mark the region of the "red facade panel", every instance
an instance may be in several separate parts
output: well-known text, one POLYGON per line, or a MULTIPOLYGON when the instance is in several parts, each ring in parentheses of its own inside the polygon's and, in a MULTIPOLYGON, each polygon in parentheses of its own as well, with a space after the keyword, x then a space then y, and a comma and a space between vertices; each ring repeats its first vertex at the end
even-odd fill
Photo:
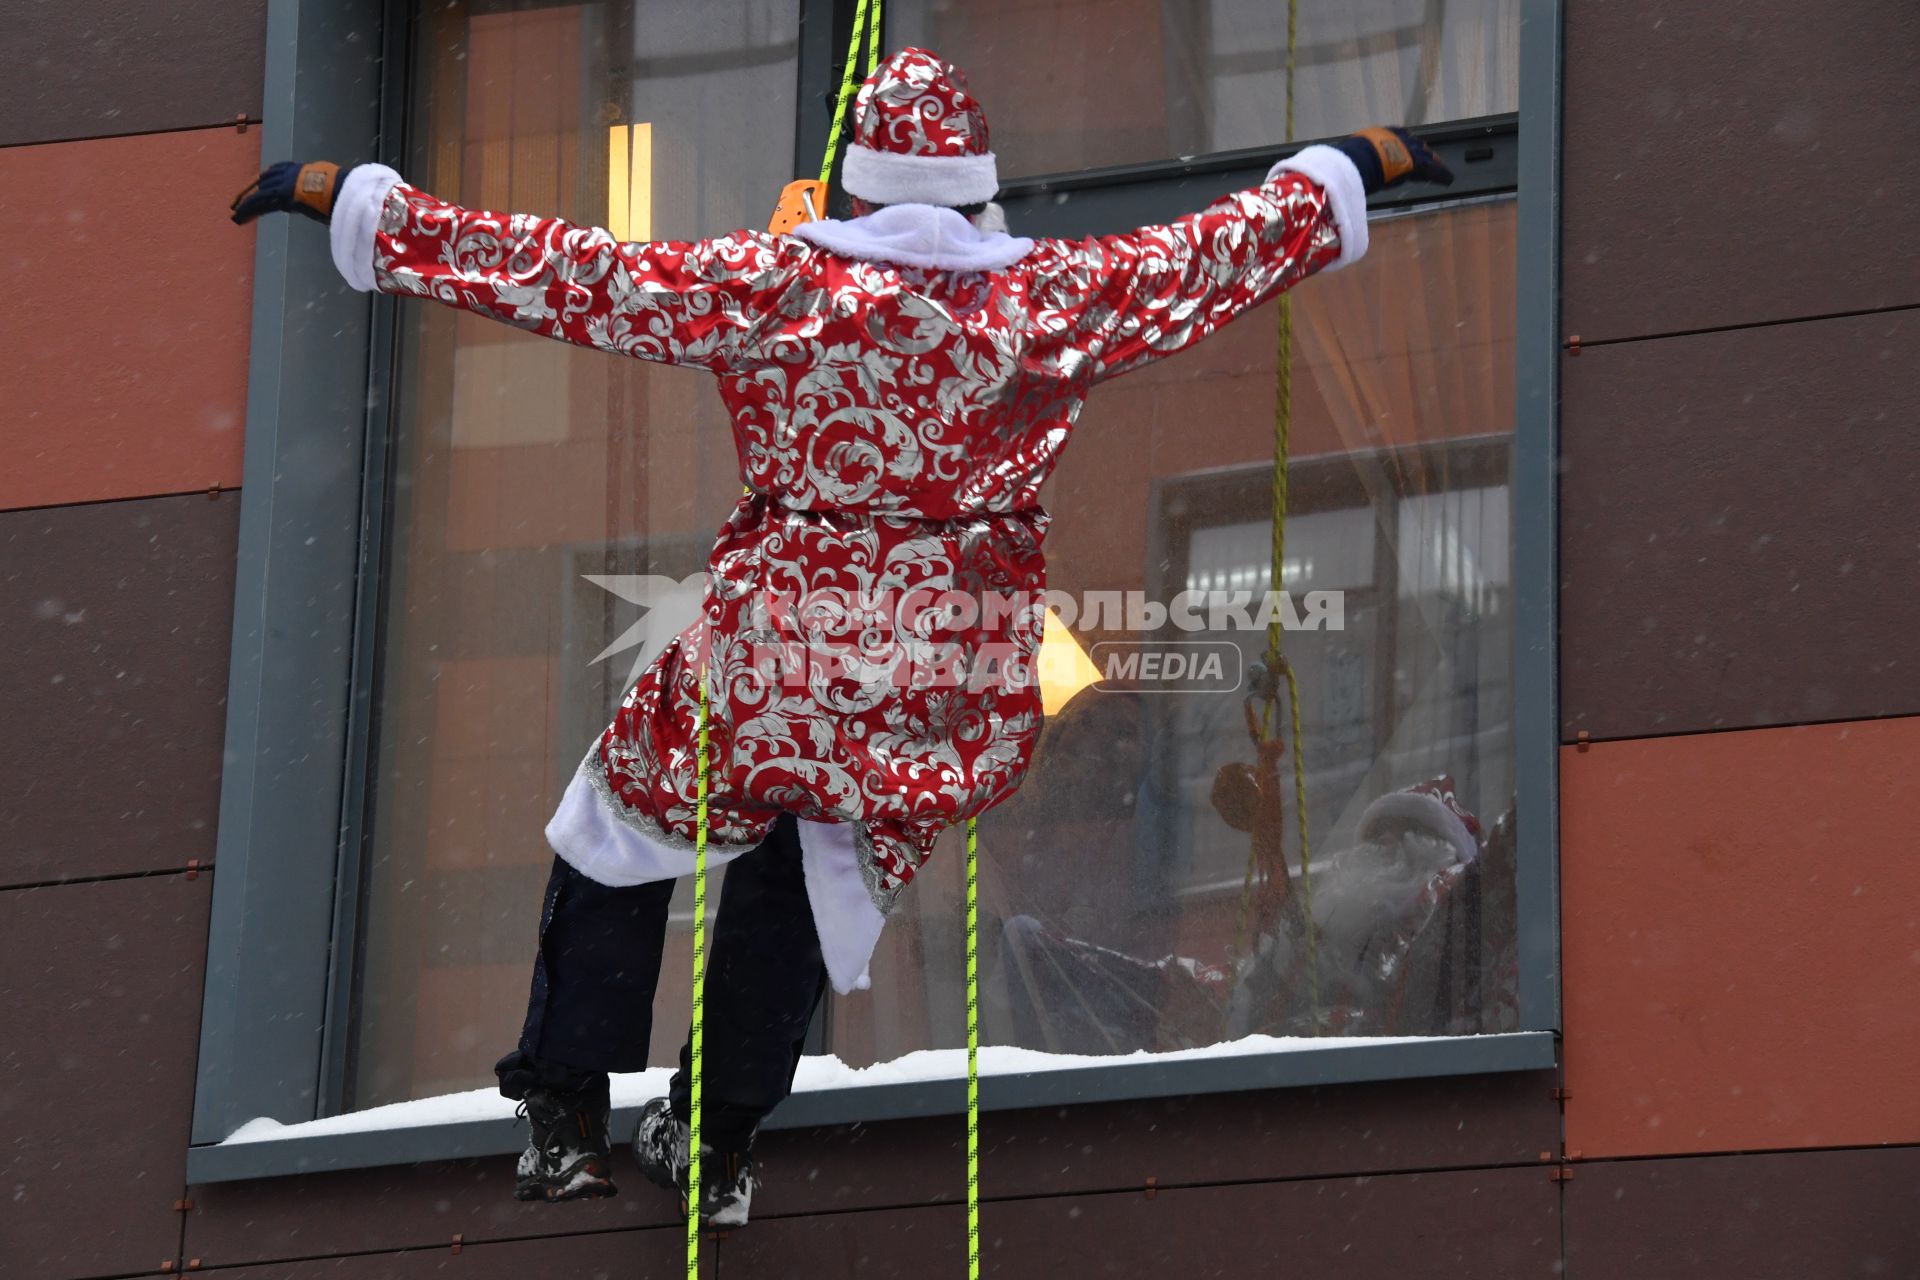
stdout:
POLYGON ((1920 863, 1912 857, 1911 812, 1920 802, 1920 719, 1598 744, 1561 752, 1561 861, 1568 1147, 1589 1157, 1792 1148, 1920 1140, 1920 1098, 1902 1086, 1920 1052, 1920 1005, 1912 997, 1920 951, 1920 863))
POLYGON ((254 233, 229 222, 226 201, 259 171, 260 132, 196 131, 0 149, 0 243, 7 245, 7 276, 15 296, 31 303, 0 309, 0 347, 9 357, 4 418, 0 418, 0 510, 238 486, 240 479, 249 348, 254 233))

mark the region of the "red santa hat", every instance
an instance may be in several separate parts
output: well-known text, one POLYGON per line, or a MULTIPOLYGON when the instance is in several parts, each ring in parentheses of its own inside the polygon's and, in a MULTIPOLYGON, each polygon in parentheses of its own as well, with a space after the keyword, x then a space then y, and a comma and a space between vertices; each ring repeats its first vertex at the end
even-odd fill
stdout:
POLYGON ((1429 781, 1378 797, 1364 810, 1359 826, 1359 837, 1364 840, 1382 834, 1387 823, 1394 821, 1409 822, 1443 837, 1453 845, 1461 862, 1471 862, 1478 854, 1478 837, 1481 827, 1477 817, 1457 803, 1454 779, 1444 774, 1429 781))
POLYGON ((842 184, 849 194, 879 205, 917 203, 956 207, 989 201, 999 189, 995 157, 988 145, 988 128, 983 110, 967 90, 963 73, 930 51, 909 47, 893 55, 863 83, 855 103, 852 137, 842 167, 842 184))

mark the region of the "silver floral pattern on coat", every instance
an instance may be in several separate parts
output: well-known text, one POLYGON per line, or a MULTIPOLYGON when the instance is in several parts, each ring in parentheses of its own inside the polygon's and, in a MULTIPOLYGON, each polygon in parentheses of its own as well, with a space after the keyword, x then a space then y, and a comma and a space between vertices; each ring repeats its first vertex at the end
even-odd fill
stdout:
MULTIPOLYGON (((711 670, 710 837, 722 848, 757 844, 778 812, 854 823, 873 900, 886 911, 947 826, 978 813, 1019 786, 1041 723, 1040 693, 1029 679, 962 687, 894 680, 885 655, 840 678, 811 678, 807 646, 834 640, 756 632, 756 604, 770 593, 951 591, 1037 595, 1046 586, 1040 494, 1093 384, 1184 349, 1335 259, 1339 246, 1326 192, 1299 174, 1283 173, 1170 224, 1078 241, 1046 240, 1005 271, 956 274, 843 258, 795 238, 750 231, 690 242, 620 243, 606 232, 553 219, 462 209, 402 183, 387 196, 375 245, 375 276, 384 292, 424 297, 570 343, 713 372, 731 417, 748 493, 733 510, 713 549, 703 616, 644 673, 597 744, 601 791, 619 817, 657 839, 692 840, 696 813, 695 737, 703 663, 711 670)), ((1028 671, 1041 637, 1037 611, 938 636, 962 661, 991 649, 1014 653, 1013 675, 1028 671)))

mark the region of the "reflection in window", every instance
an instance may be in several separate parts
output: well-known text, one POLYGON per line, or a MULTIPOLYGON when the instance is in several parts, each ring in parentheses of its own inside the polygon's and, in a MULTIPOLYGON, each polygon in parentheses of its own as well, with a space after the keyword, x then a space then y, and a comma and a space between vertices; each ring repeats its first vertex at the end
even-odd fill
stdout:
MULTIPOLYGON (((1307 929, 1290 752, 1278 762, 1279 831, 1244 831, 1216 796, 1222 770, 1259 773, 1240 689, 1173 693, 1141 681, 1108 680, 1081 693, 1049 723, 1030 779, 1014 798, 982 818, 983 1016, 989 1041, 1081 1055, 1187 1048, 1253 1034, 1464 1034, 1516 1027, 1511 835, 1512 755, 1509 450, 1513 376, 1513 203, 1499 200, 1376 221, 1370 257, 1294 293, 1293 457, 1285 589, 1343 592, 1344 629, 1288 632, 1284 650, 1301 683, 1314 927, 1307 929), (1449 774, 1468 821, 1454 825, 1395 792, 1449 774), (1277 839, 1277 852, 1248 881, 1250 853, 1277 839)), ((1266 591, 1270 577, 1276 318, 1268 306, 1193 350, 1097 390, 1049 493, 1051 585, 1072 595, 1135 590, 1164 603, 1183 590, 1266 591)), ((963 974, 958 847, 933 862, 880 947, 872 993, 833 1002, 832 1048, 853 1063, 961 1042, 963 974)), ((1162 630, 1158 641, 1232 643, 1250 665, 1265 653, 1265 631, 1232 627, 1198 634, 1162 630)), ((1078 622, 1075 636, 1096 656, 1137 638, 1078 622)))
MULTIPOLYGON (((1282 0, 1067 0, 1040 6, 1027 0, 894 0, 886 6, 889 42, 928 46, 963 68, 987 112, 1003 177, 1024 176, 1268 145, 1285 141, 1288 5, 1282 0)), ((1329 137, 1371 124, 1419 124, 1513 111, 1517 102, 1518 0, 1298 0, 1294 138, 1329 137)))

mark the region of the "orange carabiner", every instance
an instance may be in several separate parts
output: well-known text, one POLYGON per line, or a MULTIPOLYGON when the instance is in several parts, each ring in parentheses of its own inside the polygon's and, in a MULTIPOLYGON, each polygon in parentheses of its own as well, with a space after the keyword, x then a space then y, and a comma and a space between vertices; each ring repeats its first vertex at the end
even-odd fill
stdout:
POLYGON ((787 234, 802 223, 824 219, 828 192, 827 182, 813 179, 800 179, 790 182, 783 188, 769 226, 769 231, 774 234, 787 234))

